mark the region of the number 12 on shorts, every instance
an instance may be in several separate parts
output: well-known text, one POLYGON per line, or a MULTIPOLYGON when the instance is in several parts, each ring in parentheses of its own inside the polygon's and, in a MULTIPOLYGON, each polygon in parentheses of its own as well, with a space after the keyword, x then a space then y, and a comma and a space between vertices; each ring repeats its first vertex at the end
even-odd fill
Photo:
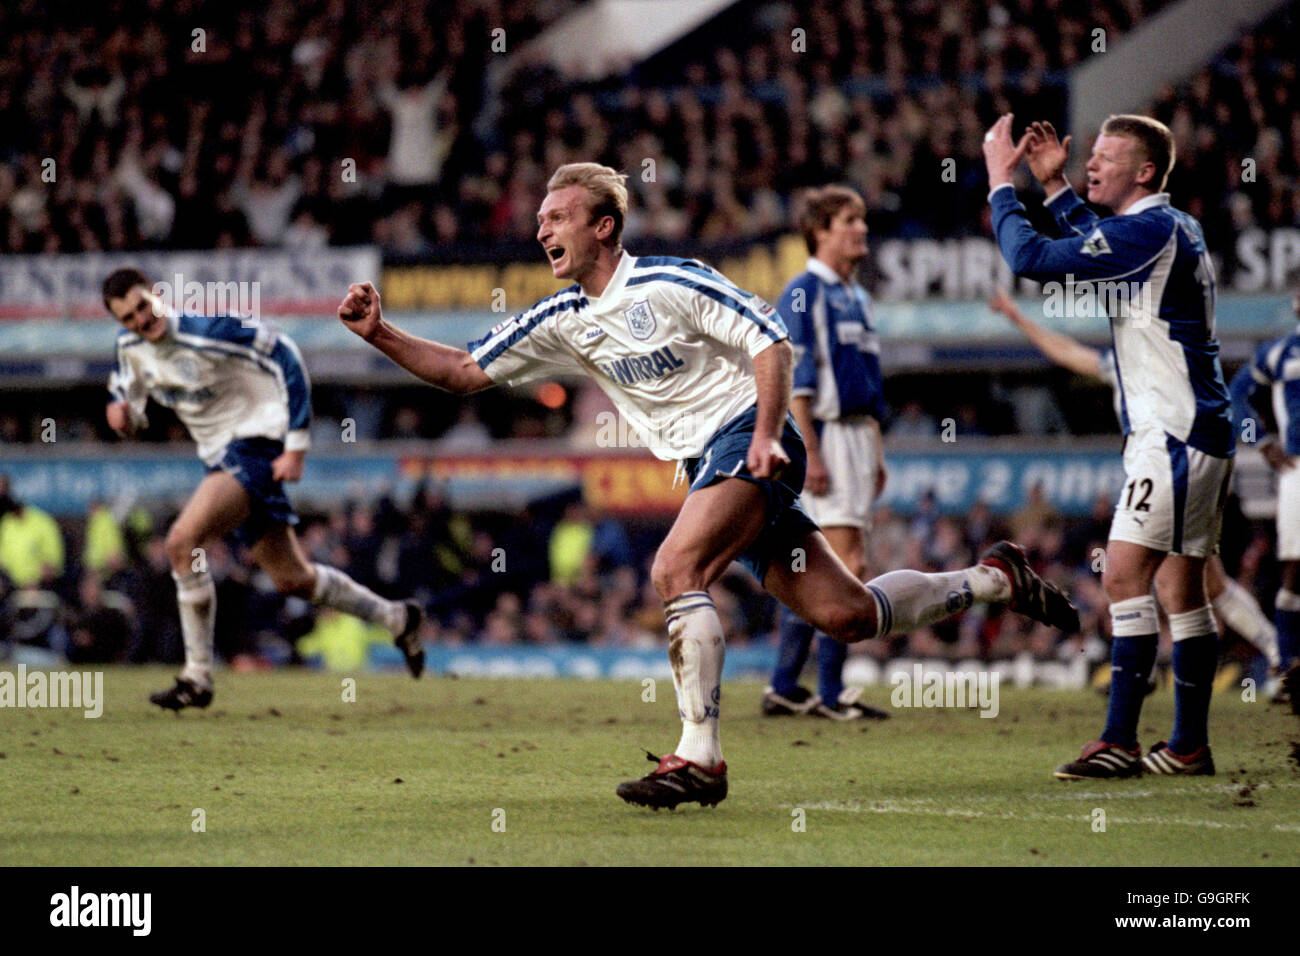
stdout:
POLYGON ((1124 510, 1141 511, 1151 512, 1151 507, 1149 501, 1154 485, 1152 479, 1148 478, 1139 479, 1133 478, 1127 482, 1121 496, 1124 510), (1138 501, 1134 503, 1135 493, 1138 501))

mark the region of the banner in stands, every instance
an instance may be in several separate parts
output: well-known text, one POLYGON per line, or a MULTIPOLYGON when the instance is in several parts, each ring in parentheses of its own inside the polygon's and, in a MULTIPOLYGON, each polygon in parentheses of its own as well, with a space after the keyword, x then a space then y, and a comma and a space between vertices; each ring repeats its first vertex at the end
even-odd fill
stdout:
POLYGON ((194 284, 204 289, 205 312, 226 311, 257 315, 316 314, 331 318, 350 283, 380 276, 380 254, 374 246, 299 250, 277 249, 225 249, 184 252, 89 253, 83 254, 15 255, 0 257, 0 319, 106 319, 101 293, 103 281, 115 268, 138 267, 153 282, 175 287, 175 298, 183 307, 194 284))
MULTIPOLYGON (((685 486, 673 487, 674 465, 640 454, 545 454, 533 450, 450 457, 329 451, 322 449, 309 455, 304 479, 289 490, 302 508, 326 508, 347 500, 373 501, 387 492, 404 502, 421 481, 438 487, 453 508, 468 510, 515 510, 556 494, 581 494, 593 508, 619 515, 673 516, 684 498, 685 486)), ((909 515, 923 505, 941 513, 965 513, 981 500, 998 512, 1014 512, 1025 504, 1037 486, 1045 501, 1065 515, 1085 515, 1098 495, 1117 496, 1124 477, 1118 446, 1091 449, 1023 446, 1015 450, 977 450, 976 440, 966 439, 951 451, 894 451, 889 454, 889 482, 881 503, 909 515)), ((24 501, 61 516, 82 515, 92 501, 177 505, 189 495, 203 474, 203 465, 190 455, 129 453, 101 459, 28 454, 7 455, 0 468, 11 476, 15 496, 24 501)))
MULTIPOLYGON (((937 298, 946 302, 985 302, 997 288, 1014 288, 1025 300, 1026 311, 1036 318, 1043 309, 1034 305, 1040 289, 1038 283, 1014 279, 995 242, 985 235, 943 239, 885 239, 873 241, 866 280, 880 301, 890 303, 920 303, 937 298)), ((509 315, 563 288, 534 244, 512 244, 491 250, 490 258, 472 262, 388 264, 383 273, 383 290, 387 307, 402 310, 482 310, 509 315)), ((688 243, 667 244, 661 241, 629 240, 629 248, 637 255, 671 255, 700 258, 743 288, 775 302, 788 281, 804 269, 808 253, 800 236, 786 235, 761 241, 710 246, 688 243)), ((1256 228, 1242 231, 1217 271, 1221 293, 1265 294, 1290 292, 1288 281, 1300 265, 1300 229, 1283 228, 1267 231, 1256 228)))
MULTIPOLYGON (((432 673, 465 677, 510 678, 574 678, 664 682, 658 692, 672 693, 672 670, 664 648, 584 647, 580 645, 560 645, 545 647, 468 645, 462 646, 430 645, 426 647, 426 665, 432 673)), ((973 660, 959 662, 898 658, 882 662, 864 654, 852 654, 845 663, 844 680, 851 686, 899 688, 919 673, 944 675, 955 671, 971 675, 996 675, 998 685, 1010 687, 1042 686, 1060 689, 1078 689, 1088 686, 1098 663, 1079 653, 1065 661, 1036 661, 1029 655, 993 662, 973 660)), ((768 680, 775 663, 775 647, 761 644, 728 646, 723 674, 724 680, 768 680)), ((389 644, 376 645, 369 652, 369 665, 376 670, 403 670, 403 655, 389 644)))

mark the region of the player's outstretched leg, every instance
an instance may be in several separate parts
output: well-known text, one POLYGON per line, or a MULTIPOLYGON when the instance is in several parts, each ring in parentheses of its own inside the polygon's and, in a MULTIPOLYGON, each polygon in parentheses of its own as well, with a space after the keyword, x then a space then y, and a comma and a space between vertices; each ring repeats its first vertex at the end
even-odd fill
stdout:
POLYGON ((424 612, 415 601, 388 601, 336 568, 307 560, 291 525, 275 524, 252 547, 253 557, 268 574, 282 593, 305 596, 315 604, 332 608, 385 628, 394 636, 395 644, 403 653, 409 671, 415 679, 421 675, 424 665, 424 650, 418 635, 424 612))
POLYGON ((1061 591, 1032 571, 1019 548, 1008 541, 996 544, 975 566, 952 572, 926 573, 907 569, 888 572, 863 583, 854 578, 828 545, 822 532, 804 533, 793 543, 806 557, 798 571, 773 561, 763 582, 767 590, 819 630, 846 644, 906 632, 941 621, 978 603, 1006 604, 1017 612, 1065 630, 1078 630, 1078 613, 1061 591))
POLYGON ((414 600, 401 602, 384 599, 336 568, 314 563, 315 581, 311 596, 311 602, 348 613, 384 627, 393 633, 395 645, 402 651, 408 670, 415 679, 420 677, 424 667, 425 653, 419 634, 424 612, 414 600))

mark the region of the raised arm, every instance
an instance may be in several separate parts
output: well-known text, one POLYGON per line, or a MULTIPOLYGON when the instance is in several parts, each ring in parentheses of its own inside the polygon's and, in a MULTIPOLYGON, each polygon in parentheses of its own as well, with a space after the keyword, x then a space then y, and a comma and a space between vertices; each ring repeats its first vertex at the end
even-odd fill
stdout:
POLYGON ((338 316, 348 328, 418 378, 436 387, 456 394, 467 394, 485 389, 495 384, 467 351, 411 335, 388 322, 382 317, 379 295, 370 282, 352 284, 338 309, 338 316))
POLYGON ((1100 367, 1100 351, 1084 345, 1068 336, 1048 329, 1025 316, 1004 289, 999 289, 989 303, 990 308, 1004 315, 1025 334, 1029 341, 1053 363, 1083 376, 1098 379, 1102 377, 1100 367))

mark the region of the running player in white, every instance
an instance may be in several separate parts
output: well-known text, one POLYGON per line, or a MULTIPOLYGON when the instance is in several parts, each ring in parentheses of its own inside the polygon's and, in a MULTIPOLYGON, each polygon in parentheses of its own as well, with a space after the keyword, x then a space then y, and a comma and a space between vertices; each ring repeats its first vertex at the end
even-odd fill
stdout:
POLYGON ((941 575, 898 570, 864 584, 850 573, 797 502, 805 467, 802 440, 787 411, 791 387, 792 352, 782 320, 773 308, 694 259, 628 256, 619 241, 627 211, 626 177, 596 163, 577 163, 556 170, 538 214, 538 238, 557 276, 575 283, 499 325, 465 351, 409 335, 383 319, 377 290, 368 282, 351 285, 338 310, 340 319, 357 334, 420 379, 460 395, 549 376, 578 373, 591 376, 661 459, 676 460, 690 484, 685 503, 652 564, 652 582, 665 602, 670 657, 683 731, 675 753, 657 759, 655 772, 617 787, 623 800, 657 808, 688 802, 715 805, 727 795, 727 776, 718 734, 724 647, 722 624, 707 590, 734 559, 746 564, 768 591, 815 627, 848 643, 921 627, 980 602, 1001 602, 1037 620, 1075 631, 1079 617, 1065 596, 1032 573, 1019 549, 1008 542, 996 544, 977 566, 941 575))
MULTIPOLYGON (((989 306, 1005 316, 1025 334, 1032 344, 1052 362, 1081 376, 1100 380, 1111 388, 1116 418, 1121 419, 1120 395, 1113 348, 1096 349, 1079 342, 1067 335, 1048 329, 1024 315, 1004 289, 998 289, 989 306)), ((1266 659, 1274 676, 1281 673, 1278 631, 1249 591, 1228 575, 1218 554, 1213 554, 1205 562, 1205 589, 1215 613, 1225 624, 1255 647, 1266 659)), ((1161 591, 1160 579, 1170 573, 1168 563, 1162 563, 1156 575, 1157 594, 1161 591)))
POLYGON ((108 386, 115 399, 105 410, 109 426, 125 437, 146 426, 147 398, 173 409, 194 440, 208 472, 168 531, 165 546, 176 584, 186 662, 173 687, 151 695, 150 700, 164 709, 206 708, 212 700, 216 590, 201 549, 210 541, 233 531, 279 590, 362 618, 391 631, 413 677, 423 670, 424 652, 418 634, 422 613, 417 603, 385 600, 337 569, 309 561, 292 528, 298 521, 280 483, 301 479, 308 442, 311 386, 295 345, 268 324, 230 317, 175 314, 153 292, 145 276, 136 269, 120 269, 107 276, 102 289, 105 306, 123 327, 117 338, 117 366, 108 386))

